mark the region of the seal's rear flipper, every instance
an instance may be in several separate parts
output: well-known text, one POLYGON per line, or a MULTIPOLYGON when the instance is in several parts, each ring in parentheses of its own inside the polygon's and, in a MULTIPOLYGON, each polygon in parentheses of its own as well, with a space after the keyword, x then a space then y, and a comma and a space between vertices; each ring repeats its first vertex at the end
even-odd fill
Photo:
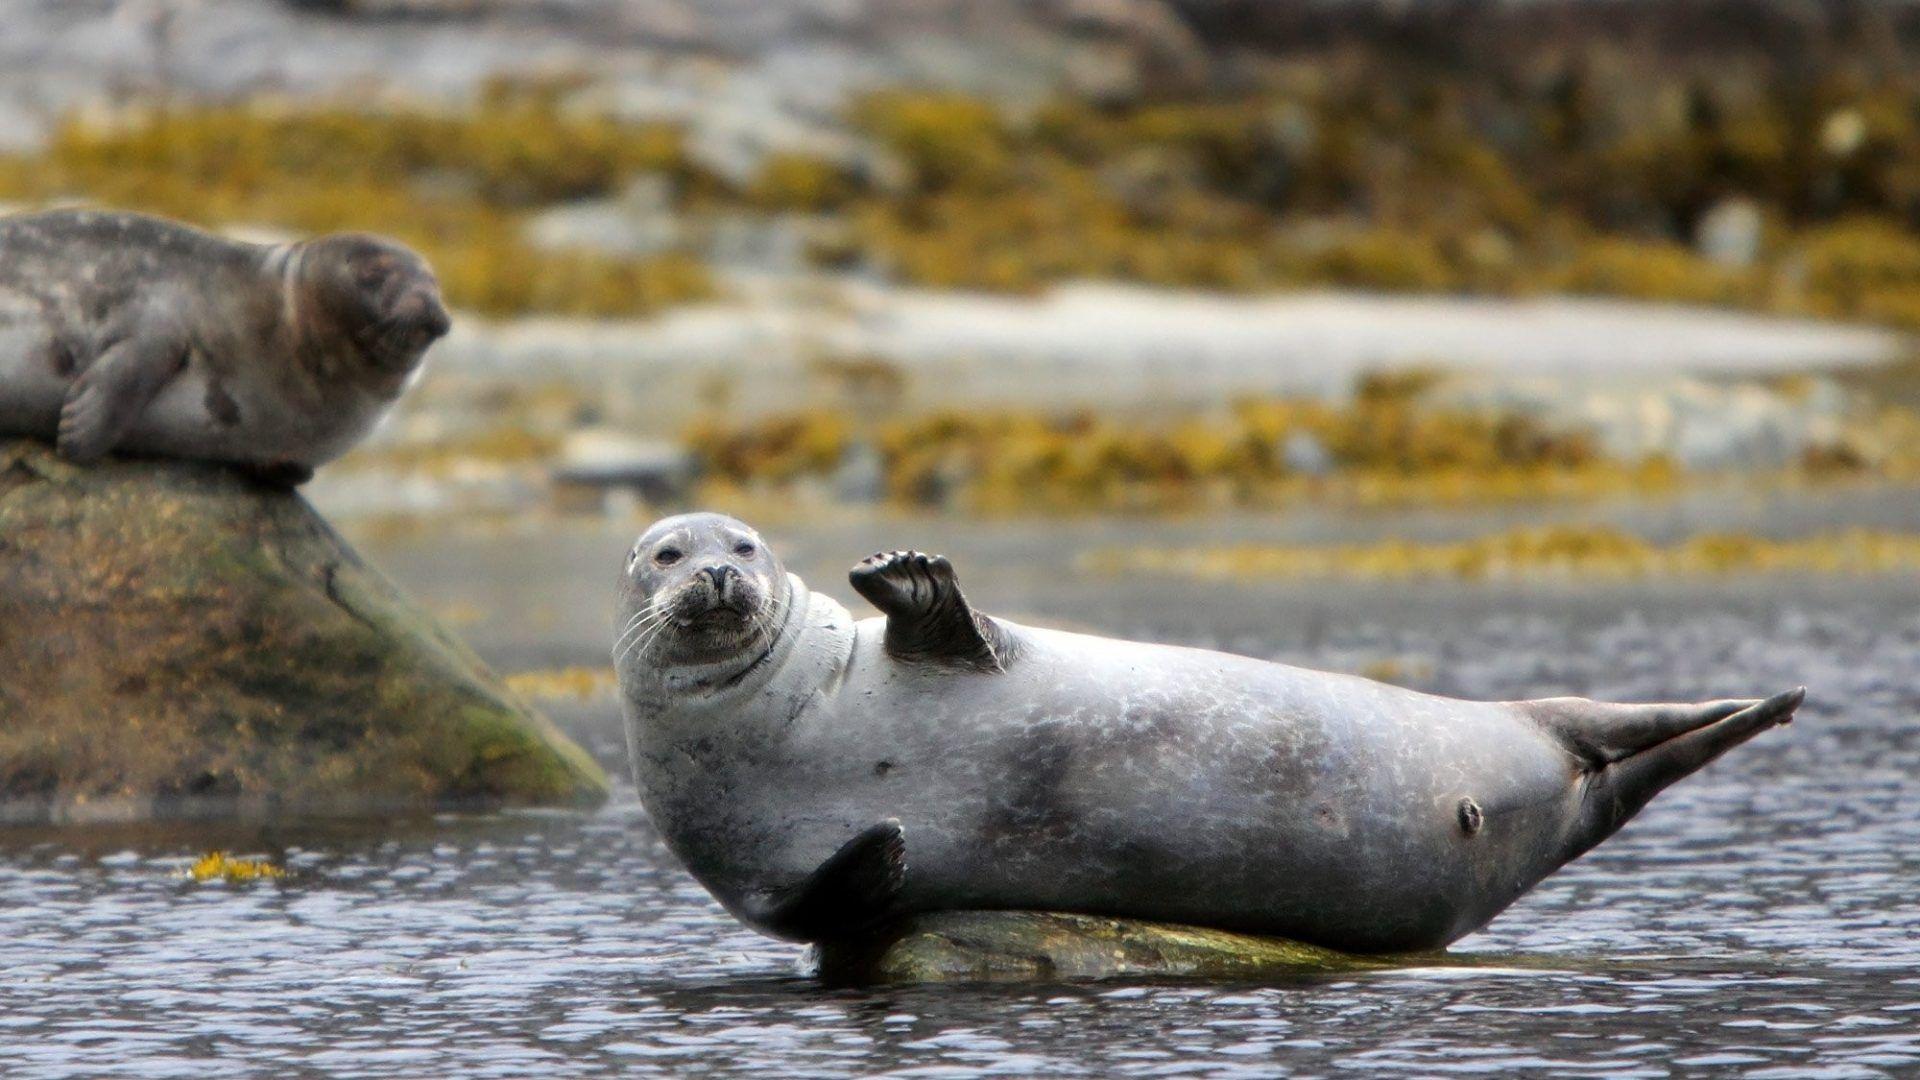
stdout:
POLYGON ((1693 705, 1621 705, 1562 699, 1523 703, 1585 763, 1588 773, 1582 812, 1570 836, 1566 860, 1577 856, 1614 833, 1663 789, 1772 726, 1788 723, 1806 695, 1804 686, 1764 700, 1732 700, 1693 705))
POLYGON ((904 834, 900 821, 891 818, 866 829, 843 846, 804 880, 793 886, 755 897, 745 905, 745 920, 776 935, 802 941, 843 939, 871 927, 893 913, 894 904, 906 878, 904 834))
POLYGON ((877 554, 861 562, 849 573, 852 587, 887 616, 885 645, 889 654, 901 660, 949 663, 989 671, 1003 671, 1010 652, 1006 635, 992 620, 974 611, 962 595, 951 563, 944 557, 910 551, 877 554))

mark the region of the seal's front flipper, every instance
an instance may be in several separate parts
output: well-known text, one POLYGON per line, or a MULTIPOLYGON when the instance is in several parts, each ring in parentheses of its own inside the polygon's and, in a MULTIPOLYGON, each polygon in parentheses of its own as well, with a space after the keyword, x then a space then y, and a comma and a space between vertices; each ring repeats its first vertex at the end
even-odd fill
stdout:
POLYGON ((990 671, 1003 671, 1010 655, 1009 638, 992 620, 974 611, 962 595, 951 563, 944 557, 910 551, 876 554, 857 565, 849 574, 852 587, 887 616, 885 645, 889 654, 902 660, 944 663, 990 671))
POLYGON ((874 926, 892 913, 906 873, 904 833, 899 820, 889 819, 866 829, 843 846, 804 880, 793 886, 758 896, 745 905, 746 920, 775 935, 802 941, 822 941, 848 937, 874 926))
POLYGON ((173 334, 137 333, 108 349, 71 384, 60 415, 56 444, 59 455, 74 462, 92 462, 109 453, 166 384, 181 370, 188 356, 185 339, 173 334))
POLYGON ((1582 812, 1568 839, 1570 847, 1564 858, 1571 859, 1613 834, 1663 789, 1769 728, 1790 722, 1806 693, 1804 686, 1763 700, 1727 700, 1694 705, 1621 705, 1565 699, 1523 703, 1583 761, 1587 772, 1582 812))

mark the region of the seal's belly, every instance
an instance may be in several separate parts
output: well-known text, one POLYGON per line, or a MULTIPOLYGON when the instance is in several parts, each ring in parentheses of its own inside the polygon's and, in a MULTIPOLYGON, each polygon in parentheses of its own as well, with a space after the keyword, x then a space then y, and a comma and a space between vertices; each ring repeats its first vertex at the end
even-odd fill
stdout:
POLYGON ((330 461, 357 442, 378 417, 378 410, 359 402, 339 401, 305 411, 291 409, 278 392, 258 390, 251 384, 261 378, 222 376, 197 356, 157 396, 121 443, 126 450, 172 457, 266 465, 295 464, 316 467, 330 461))
MULTIPOLYGON (((230 392, 212 393, 213 381, 203 363, 193 359, 164 386, 115 445, 118 450, 171 457, 242 462, 267 462, 284 459, 291 426, 281 419, 242 408, 230 392)), ((39 320, 19 317, 0 301, 0 433, 51 439, 57 436, 60 414, 73 382, 86 360, 58 347, 53 332, 39 320)))
MULTIPOLYGON (((1457 919, 1481 875, 1482 852, 1505 841, 1465 832, 1459 802, 1513 813, 1503 823, 1525 823, 1529 807, 1546 799, 1553 814, 1572 790, 1557 754, 1499 704, 1453 701, 1370 682, 1219 654, 1025 630, 1030 646, 1009 673, 977 675, 935 672, 857 655, 847 684, 771 783, 789 813, 808 805, 828 832, 844 821, 900 817, 910 839, 909 901, 932 907, 1003 907, 1101 911, 1331 939, 1354 939, 1356 928, 1412 938, 1437 934, 1432 926, 1394 925, 1392 920, 1457 919), (1325 903, 1329 895, 1372 898, 1378 911, 1325 903)), ((796 851, 798 864, 820 856, 796 851)))
POLYGON ((227 411, 210 404, 211 379, 204 367, 192 361, 158 393, 120 443, 120 447, 131 452, 201 460, 256 461, 260 433, 246 423, 236 407, 227 411))

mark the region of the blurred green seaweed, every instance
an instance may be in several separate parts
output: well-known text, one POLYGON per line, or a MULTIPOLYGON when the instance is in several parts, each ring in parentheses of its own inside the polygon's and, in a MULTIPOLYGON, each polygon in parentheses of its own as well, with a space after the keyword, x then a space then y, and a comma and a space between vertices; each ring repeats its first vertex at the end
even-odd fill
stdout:
POLYGON ((41 201, 77 198, 209 224, 280 228, 305 233, 358 229, 388 233, 416 246, 434 265, 453 304, 488 314, 631 315, 713 295, 713 280, 699 260, 683 252, 626 260, 586 250, 552 251, 529 244, 523 230, 528 214, 556 202, 612 194, 637 174, 665 175, 696 199, 703 175, 687 164, 678 132, 666 126, 628 124, 563 108, 558 88, 501 83, 468 111, 454 114, 423 110, 369 111, 334 105, 284 102, 165 108, 117 116, 110 122, 75 117, 61 126, 42 152, 0 159, 0 197, 41 201))
POLYGON ((1563 291, 1846 317, 1920 327, 1920 79, 1899 75, 1716 82, 1678 72, 1641 87, 1578 65, 1533 83, 1463 70, 1409 71, 1327 60, 1233 93, 1109 104, 1064 98, 1021 109, 945 92, 889 90, 858 99, 842 119, 858 150, 831 155, 790 148, 767 153, 750 180, 729 179, 691 150, 680 126, 609 116, 580 80, 498 81, 461 110, 258 99, 237 104, 175 105, 69 118, 42 149, 0 157, 0 199, 41 202, 75 198, 165 213, 197 222, 314 232, 348 228, 387 231, 417 246, 439 267, 454 303, 489 314, 643 315, 717 291, 697 241, 638 257, 531 243, 532 216, 559 205, 620 198, 643 176, 663 191, 663 211, 687 222, 800 214, 830 226, 806 232, 816 266, 862 268, 906 284, 1025 293, 1077 277, 1240 292, 1311 286, 1503 294, 1563 291))
MULTIPOLYGON (((1671 493, 1703 477, 1658 454, 1631 460, 1607 454, 1590 432, 1554 428, 1512 409, 1458 407, 1433 399, 1438 372, 1418 369, 1364 376, 1347 401, 1300 398, 1247 398, 1210 413, 1154 418, 1089 410, 981 409, 876 418, 827 407, 747 420, 716 418, 693 426, 683 437, 701 467, 707 501, 729 504, 832 479, 859 455, 872 455, 883 498, 895 505, 992 513, 1172 513, 1265 508, 1308 502, 1352 506, 1475 505, 1671 493)), ((1829 441, 1813 443, 1787 468, 1755 471, 1753 479, 1789 484, 1912 483, 1920 477, 1920 413, 1901 405, 1864 401, 1829 441)))

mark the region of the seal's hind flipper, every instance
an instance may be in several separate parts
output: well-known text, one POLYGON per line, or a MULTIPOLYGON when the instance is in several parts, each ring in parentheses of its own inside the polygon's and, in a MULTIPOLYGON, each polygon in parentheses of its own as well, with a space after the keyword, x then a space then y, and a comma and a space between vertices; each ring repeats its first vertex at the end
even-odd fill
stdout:
POLYGON ((991 671, 1003 671, 1009 654, 1007 635, 990 619, 972 609, 961 592, 951 563, 945 557, 912 551, 879 553, 859 563, 850 573, 851 586, 887 616, 885 642, 888 653, 901 660, 945 663, 991 671))
POLYGON ((906 879, 904 832, 898 819, 889 819, 868 828, 848 842, 804 880, 791 887, 760 895, 746 904, 746 920, 776 935, 802 941, 817 941, 844 938, 870 928, 893 913, 895 901, 906 879))
POLYGON ((187 359, 187 346, 179 335, 138 332, 107 350, 71 384, 60 415, 56 444, 59 455, 69 460, 83 463, 98 460, 111 450, 163 388, 179 372, 187 359))
POLYGON ((1741 712, 1765 704, 1785 705, 1780 722, 1788 720, 1804 692, 1804 687, 1763 702, 1757 699, 1727 699, 1701 703, 1633 704, 1593 701, 1581 698, 1551 698, 1515 703, 1591 768, 1600 768, 1632 758, 1688 733, 1706 728, 1741 712))
POLYGON ((1564 698, 1520 703, 1582 760, 1586 773, 1582 813, 1569 835, 1563 861, 1577 856, 1614 833, 1662 790, 1771 727, 1789 723, 1807 693, 1802 687, 1762 700, 1726 700, 1693 705, 1621 705, 1564 698))

